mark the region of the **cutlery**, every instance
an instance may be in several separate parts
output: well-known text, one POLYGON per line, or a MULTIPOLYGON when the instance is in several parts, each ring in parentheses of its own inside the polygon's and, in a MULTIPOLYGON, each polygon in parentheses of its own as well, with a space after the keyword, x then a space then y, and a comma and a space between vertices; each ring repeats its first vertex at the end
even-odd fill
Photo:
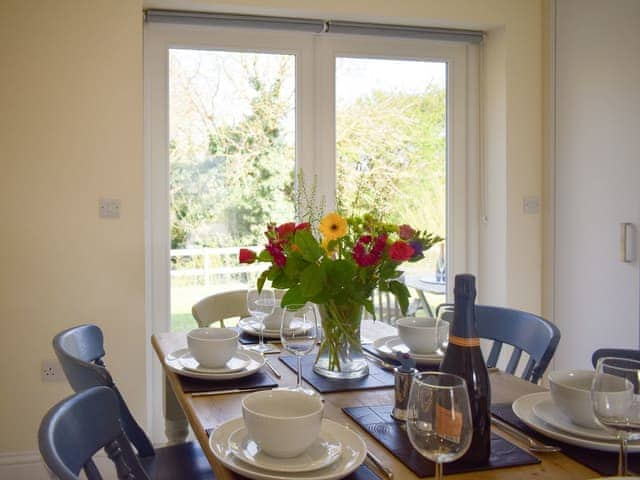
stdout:
POLYGON ((363 351, 364 356, 369 360, 384 370, 393 371, 396 367, 396 366, 381 359, 365 351, 363 351))
POLYGON ((276 378, 280 379, 282 376, 280 373, 268 359, 265 359, 265 363, 267 366, 276 377, 276 378))
POLYGON ((523 432, 499 419, 492 415, 491 420, 492 425, 497 426, 501 429, 522 440, 528 443, 529 447, 528 448, 531 452, 544 453, 560 452, 561 448, 556 446, 548 445, 534 439, 523 432))
POLYGON ((367 458, 371 463, 378 470, 385 475, 387 480, 393 480, 394 477, 391 469, 383 464, 377 457, 368 450, 367 451, 367 458))
POLYGON ((240 388, 222 390, 203 392, 197 392, 191 393, 192 397, 208 396, 212 396, 228 394, 237 393, 245 393, 272 389, 272 387, 257 387, 253 388, 248 388, 244 389, 240 388))

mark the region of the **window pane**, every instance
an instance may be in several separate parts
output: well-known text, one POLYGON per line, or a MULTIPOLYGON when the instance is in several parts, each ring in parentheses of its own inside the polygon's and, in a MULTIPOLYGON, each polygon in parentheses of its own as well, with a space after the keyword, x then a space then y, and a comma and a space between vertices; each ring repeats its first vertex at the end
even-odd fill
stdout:
MULTIPOLYGON (((407 223, 420 230, 426 229, 445 237, 446 228, 446 63, 436 62, 338 57, 336 61, 336 134, 338 207, 346 213, 359 213, 372 210, 380 212, 391 222, 407 223)), ((409 267, 434 273, 440 248, 436 247, 429 252, 426 259, 409 267)))
POLYGON ((265 226, 270 221, 280 222, 294 218, 293 191, 295 156, 295 58, 291 55, 246 53, 201 50, 171 49, 170 55, 170 146, 171 282, 172 330, 185 330, 196 326, 190 312, 193 303, 214 292, 236 288, 254 282, 261 265, 237 265, 238 247, 262 245, 265 226))

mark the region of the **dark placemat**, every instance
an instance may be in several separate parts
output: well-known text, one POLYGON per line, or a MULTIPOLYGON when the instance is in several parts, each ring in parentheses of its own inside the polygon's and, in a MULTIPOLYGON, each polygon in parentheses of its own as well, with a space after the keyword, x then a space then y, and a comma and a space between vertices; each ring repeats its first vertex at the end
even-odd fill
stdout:
MULTIPOLYGON (((315 388, 319 393, 328 393, 394 387, 394 376, 392 372, 385 371, 371 362, 369 362, 369 375, 360 379, 350 379, 346 380, 325 378, 317 374, 313 371, 313 366, 315 359, 315 355, 308 355, 302 358, 302 375, 303 379, 315 388)), ((295 372, 297 372, 297 365, 295 356, 280 356, 279 359, 288 367, 295 372)))
MULTIPOLYGON (((617 471, 618 454, 615 452, 607 452, 579 447, 555 440, 547 437, 526 426, 515 414, 510 404, 499 404, 490 406, 492 414, 509 424, 531 436, 545 443, 561 447, 563 453, 574 460, 594 470, 602 475, 615 475, 617 471)), ((640 453, 628 454, 628 466, 631 471, 640 471, 640 453)))
POLYGON ((216 391, 239 388, 240 389, 277 387, 278 385, 270 375, 260 370, 254 374, 241 378, 226 380, 210 380, 179 376, 184 393, 191 393, 211 391, 216 391))
POLYGON ((373 344, 369 343, 365 344, 362 344, 362 346, 363 350, 376 357, 390 364, 398 366, 400 365, 400 362, 390 358, 387 356, 382 355, 374 348, 373 344))
MULTIPOLYGON (((235 327, 230 327, 234 329, 239 333, 239 343, 246 345, 250 345, 259 343, 259 338, 257 335, 253 335, 245 331, 236 325, 235 327)), ((269 339, 265 338, 264 340, 266 344, 271 341, 275 341, 279 342, 279 339, 269 339)))
MULTIPOLYGON (((434 463, 421 456, 411 445, 403 424, 394 420, 390 415, 393 407, 389 405, 383 406, 367 406, 343 408, 343 411, 362 427, 419 477, 423 478, 434 475, 434 463)), ((444 467, 444 473, 449 474, 469 472, 540 463, 540 460, 508 441, 492 433, 491 442, 491 455, 487 465, 475 466, 464 465, 458 462, 446 463, 444 467)))

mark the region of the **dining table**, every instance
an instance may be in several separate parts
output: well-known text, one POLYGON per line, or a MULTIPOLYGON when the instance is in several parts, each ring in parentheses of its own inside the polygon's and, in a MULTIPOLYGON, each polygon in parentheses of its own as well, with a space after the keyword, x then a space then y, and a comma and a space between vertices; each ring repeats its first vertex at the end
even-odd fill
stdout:
MULTIPOLYGON (((173 391, 197 440, 200 444, 217 478, 223 480, 242 478, 224 466, 216 457, 209 444, 209 435, 226 422, 242 416, 241 400, 247 393, 240 392, 208 396, 186 392, 178 374, 167 366, 165 359, 173 352, 186 347, 186 334, 179 332, 153 334, 151 342, 167 378, 167 384, 173 391)), ((324 416, 353 430, 364 440, 368 451, 393 473, 393 478, 410 480, 420 478, 345 412, 344 408, 364 406, 389 405, 394 403, 394 387, 322 393, 325 407, 324 416)), ((538 479, 590 479, 601 477, 598 473, 560 452, 550 453, 533 453, 540 463, 520 466, 446 475, 447 479, 515 479, 519 480, 538 479)), ((515 376, 493 369, 490 373, 492 404, 509 404, 524 395, 544 391, 543 387, 523 380, 515 376)), ((287 355, 284 350, 279 353, 265 355, 279 374, 280 379, 265 365, 262 369, 281 387, 290 387, 296 384, 296 373, 279 359, 279 355, 287 355)), ((361 331, 364 344, 395 333, 395 327, 378 321, 363 320, 361 331)), ((499 427, 492 426, 492 431, 524 450, 528 448, 527 443, 499 427)), ((380 472, 379 477, 384 480, 385 476, 380 472)), ((371 469, 377 471, 375 465, 371 465, 371 469)))

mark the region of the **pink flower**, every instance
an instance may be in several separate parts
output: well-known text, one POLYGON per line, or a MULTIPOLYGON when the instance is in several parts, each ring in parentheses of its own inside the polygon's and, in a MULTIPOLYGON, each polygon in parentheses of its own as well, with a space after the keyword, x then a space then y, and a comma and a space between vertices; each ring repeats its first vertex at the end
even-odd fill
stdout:
POLYGON ((256 253, 253 251, 249 249, 243 248, 241 248, 239 252, 239 262, 242 263, 253 263, 256 259, 256 253))
POLYGON ((372 244, 372 237, 368 235, 364 235, 359 238, 353 249, 352 256, 358 265, 362 267, 366 267, 374 265, 378 263, 382 257, 382 255, 386 246, 387 236, 385 233, 376 238, 372 247, 368 250, 368 246, 372 244))
POLYGON ((400 240, 395 242, 390 246, 389 251, 389 255, 391 259, 398 262, 402 262, 407 260, 411 258, 414 254, 414 250, 411 245, 408 244, 404 241, 400 240))
POLYGON ((403 224, 398 227, 398 231, 399 235, 402 240, 409 240, 414 237, 414 236, 416 232, 411 226, 407 224, 403 224))
POLYGON ((276 265, 279 267, 284 267, 286 263, 286 257, 284 254, 281 246, 274 244, 268 244, 265 248, 271 256, 274 263, 276 265))

